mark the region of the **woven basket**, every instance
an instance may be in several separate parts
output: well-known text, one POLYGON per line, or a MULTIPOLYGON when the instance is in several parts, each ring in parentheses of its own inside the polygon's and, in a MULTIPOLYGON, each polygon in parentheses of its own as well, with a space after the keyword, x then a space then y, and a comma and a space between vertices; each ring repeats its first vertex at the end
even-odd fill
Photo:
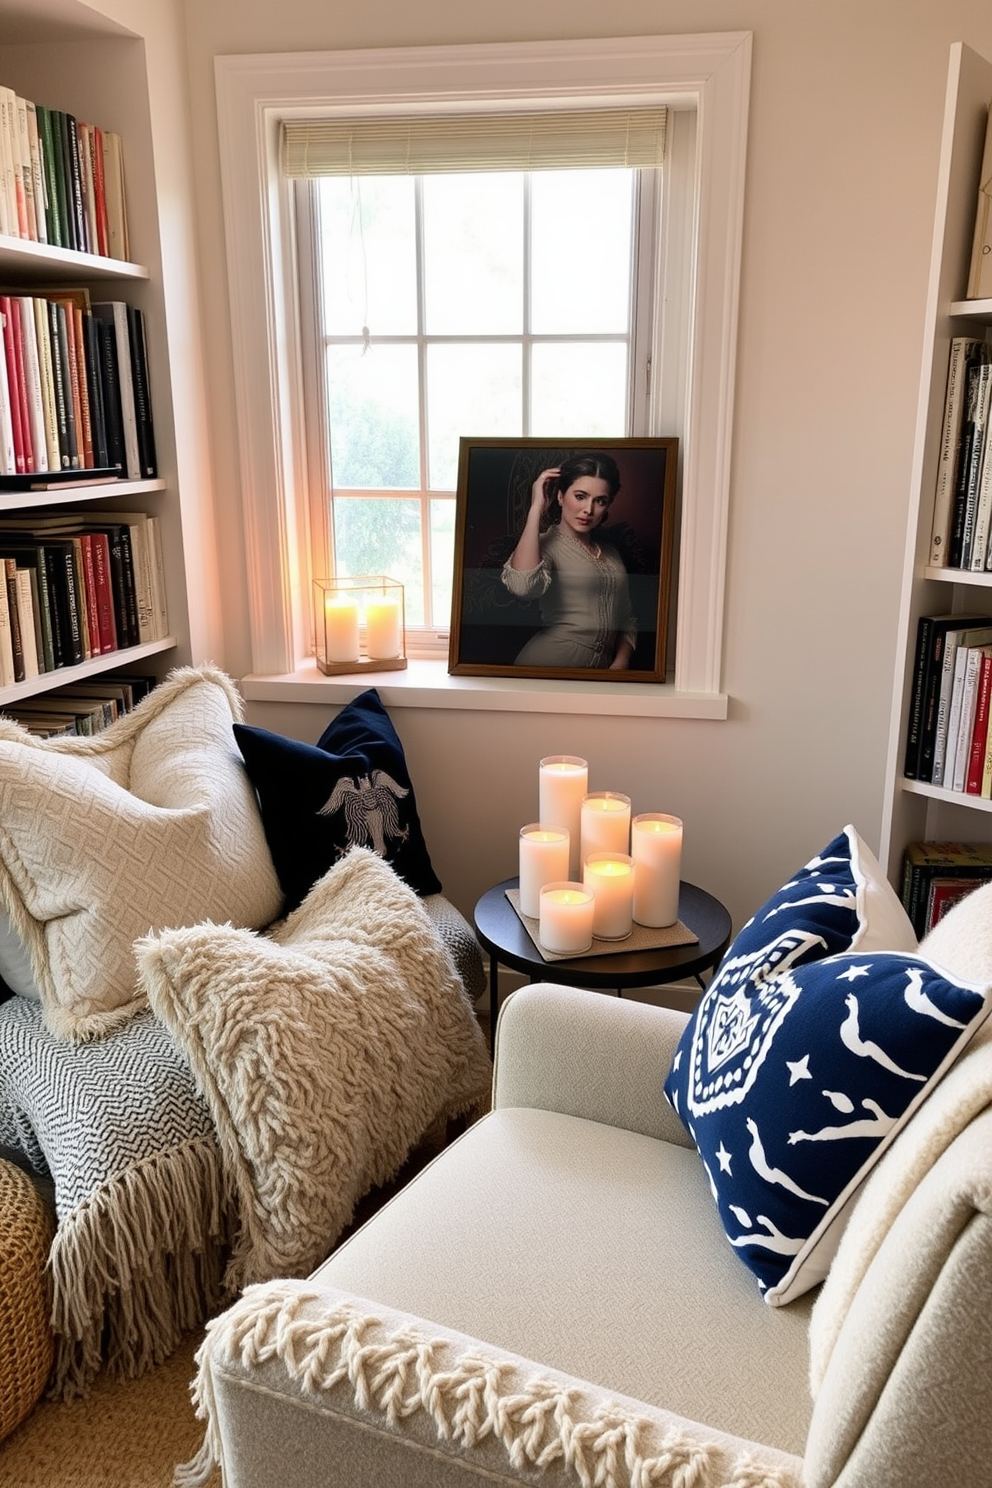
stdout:
POLYGON ((0 1440, 8 1436, 29 1414, 43 1393, 53 1362, 54 1342, 49 1320, 51 1307, 51 1284, 46 1265, 54 1232, 54 1219, 28 1176, 13 1164, 0 1159, 0 1440))

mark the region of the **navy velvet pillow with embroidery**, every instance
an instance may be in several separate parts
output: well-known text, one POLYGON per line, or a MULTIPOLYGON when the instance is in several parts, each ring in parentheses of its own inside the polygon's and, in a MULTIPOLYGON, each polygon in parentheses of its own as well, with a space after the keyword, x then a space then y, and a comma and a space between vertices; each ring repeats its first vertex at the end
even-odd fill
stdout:
POLYGON ((685 1031, 664 1088, 702 1156, 726 1235, 773 1306, 792 1300, 825 1278, 860 1184, 903 1125, 964 1048, 990 1010, 988 988, 955 980, 917 954, 871 952, 831 956, 764 976, 717 975, 685 1031))
POLYGON ((331 722, 315 746, 245 725, 234 724, 234 734, 259 802, 266 839, 285 898, 283 914, 297 908, 316 881, 353 846, 365 846, 387 860, 402 879, 421 896, 442 892, 424 840, 402 744, 375 689, 369 689, 350 702, 331 722))

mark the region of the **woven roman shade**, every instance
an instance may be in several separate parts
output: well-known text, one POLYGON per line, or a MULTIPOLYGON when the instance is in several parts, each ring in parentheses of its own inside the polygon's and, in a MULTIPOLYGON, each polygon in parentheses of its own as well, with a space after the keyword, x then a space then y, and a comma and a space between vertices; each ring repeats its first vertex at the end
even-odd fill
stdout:
POLYGON ((282 135, 282 164, 287 177, 316 177, 334 175, 393 175, 492 170, 625 167, 658 167, 664 160, 667 110, 663 107, 646 108, 615 108, 487 114, 285 120, 282 135))

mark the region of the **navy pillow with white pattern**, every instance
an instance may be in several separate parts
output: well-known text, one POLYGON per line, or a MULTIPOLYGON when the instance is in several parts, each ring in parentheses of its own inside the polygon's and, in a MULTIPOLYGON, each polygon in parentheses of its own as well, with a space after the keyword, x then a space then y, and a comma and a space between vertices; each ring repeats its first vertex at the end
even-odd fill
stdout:
POLYGON ((265 836, 284 896, 283 915, 299 906, 315 882, 353 846, 364 846, 382 856, 420 897, 442 892, 428 852, 402 744, 376 689, 367 689, 345 706, 329 724, 315 746, 261 729, 235 723, 234 734, 259 803, 265 836))
POLYGON ((877 861, 854 827, 849 825, 770 897, 735 937, 718 970, 718 977, 732 971, 758 979, 788 967, 849 950, 916 950, 917 939, 911 923, 895 891, 889 885, 877 861))
POLYGON ((836 955, 788 968, 773 976, 723 975, 714 980, 684 1033, 664 1089, 701 1153, 727 1237, 773 1306, 789 1302, 825 1278, 860 1184, 908 1118, 965 1047, 992 1007, 988 988, 955 980, 914 953, 871 952, 836 955))

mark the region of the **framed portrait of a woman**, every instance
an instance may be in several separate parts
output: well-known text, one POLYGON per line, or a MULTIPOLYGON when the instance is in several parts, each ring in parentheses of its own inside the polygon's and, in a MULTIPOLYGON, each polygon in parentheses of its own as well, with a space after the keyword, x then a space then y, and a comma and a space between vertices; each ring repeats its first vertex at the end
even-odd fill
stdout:
POLYGON ((595 439, 588 442, 464 437, 460 440, 449 673, 467 675, 664 682, 674 534, 678 440, 664 437, 595 439))

